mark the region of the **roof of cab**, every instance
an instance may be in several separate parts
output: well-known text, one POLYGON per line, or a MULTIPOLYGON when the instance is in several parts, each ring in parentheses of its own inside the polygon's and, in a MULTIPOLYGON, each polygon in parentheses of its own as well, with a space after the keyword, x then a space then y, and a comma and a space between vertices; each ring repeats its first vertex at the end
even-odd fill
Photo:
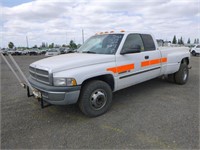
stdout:
POLYGON ((151 34, 151 35, 153 34, 149 32, 139 31, 128 31, 123 30, 119 31, 115 32, 117 31, 111 31, 99 32, 94 35, 100 35, 113 34, 129 34, 133 33, 140 34, 151 34))

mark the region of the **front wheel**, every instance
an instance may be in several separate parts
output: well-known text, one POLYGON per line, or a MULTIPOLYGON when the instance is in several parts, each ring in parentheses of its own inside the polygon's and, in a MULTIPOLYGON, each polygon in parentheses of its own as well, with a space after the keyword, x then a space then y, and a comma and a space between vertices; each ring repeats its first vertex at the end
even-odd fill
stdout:
POLYGON ((192 54, 194 56, 196 56, 196 53, 193 49, 192 54))
POLYGON ((181 85, 186 83, 188 79, 189 75, 189 72, 187 64, 183 63, 180 65, 179 71, 175 73, 174 77, 175 75, 175 81, 177 84, 181 84, 181 85))
POLYGON ((112 91, 110 87, 106 82, 98 80, 92 80, 94 81, 90 81, 83 86, 79 100, 79 106, 81 111, 86 115, 90 117, 95 117, 103 114, 108 111, 111 105, 112 99, 112 91))

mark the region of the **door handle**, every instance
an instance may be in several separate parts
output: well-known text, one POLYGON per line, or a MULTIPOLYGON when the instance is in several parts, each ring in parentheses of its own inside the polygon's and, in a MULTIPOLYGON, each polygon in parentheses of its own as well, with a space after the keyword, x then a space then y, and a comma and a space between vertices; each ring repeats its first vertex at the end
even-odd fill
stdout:
POLYGON ((145 59, 149 59, 149 56, 145 56, 145 59))

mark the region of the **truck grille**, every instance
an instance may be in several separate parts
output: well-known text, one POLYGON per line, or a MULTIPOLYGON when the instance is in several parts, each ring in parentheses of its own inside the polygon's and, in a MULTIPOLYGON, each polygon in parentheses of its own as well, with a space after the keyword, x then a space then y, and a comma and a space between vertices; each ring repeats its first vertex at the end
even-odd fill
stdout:
POLYGON ((38 68, 30 67, 29 68, 29 72, 31 76, 31 78, 32 78, 37 81, 45 84, 50 84, 50 76, 48 71, 39 69, 38 68))

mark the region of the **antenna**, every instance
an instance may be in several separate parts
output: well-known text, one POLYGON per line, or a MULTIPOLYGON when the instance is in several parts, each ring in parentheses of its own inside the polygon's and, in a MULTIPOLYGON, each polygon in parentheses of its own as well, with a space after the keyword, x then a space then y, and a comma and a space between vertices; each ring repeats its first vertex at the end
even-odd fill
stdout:
POLYGON ((26 38, 27 48, 29 48, 28 37, 27 35, 26 38))
POLYGON ((82 28, 82 43, 84 43, 84 30, 82 28))
POLYGON ((66 45, 67 43, 67 31, 66 33, 66 45))

